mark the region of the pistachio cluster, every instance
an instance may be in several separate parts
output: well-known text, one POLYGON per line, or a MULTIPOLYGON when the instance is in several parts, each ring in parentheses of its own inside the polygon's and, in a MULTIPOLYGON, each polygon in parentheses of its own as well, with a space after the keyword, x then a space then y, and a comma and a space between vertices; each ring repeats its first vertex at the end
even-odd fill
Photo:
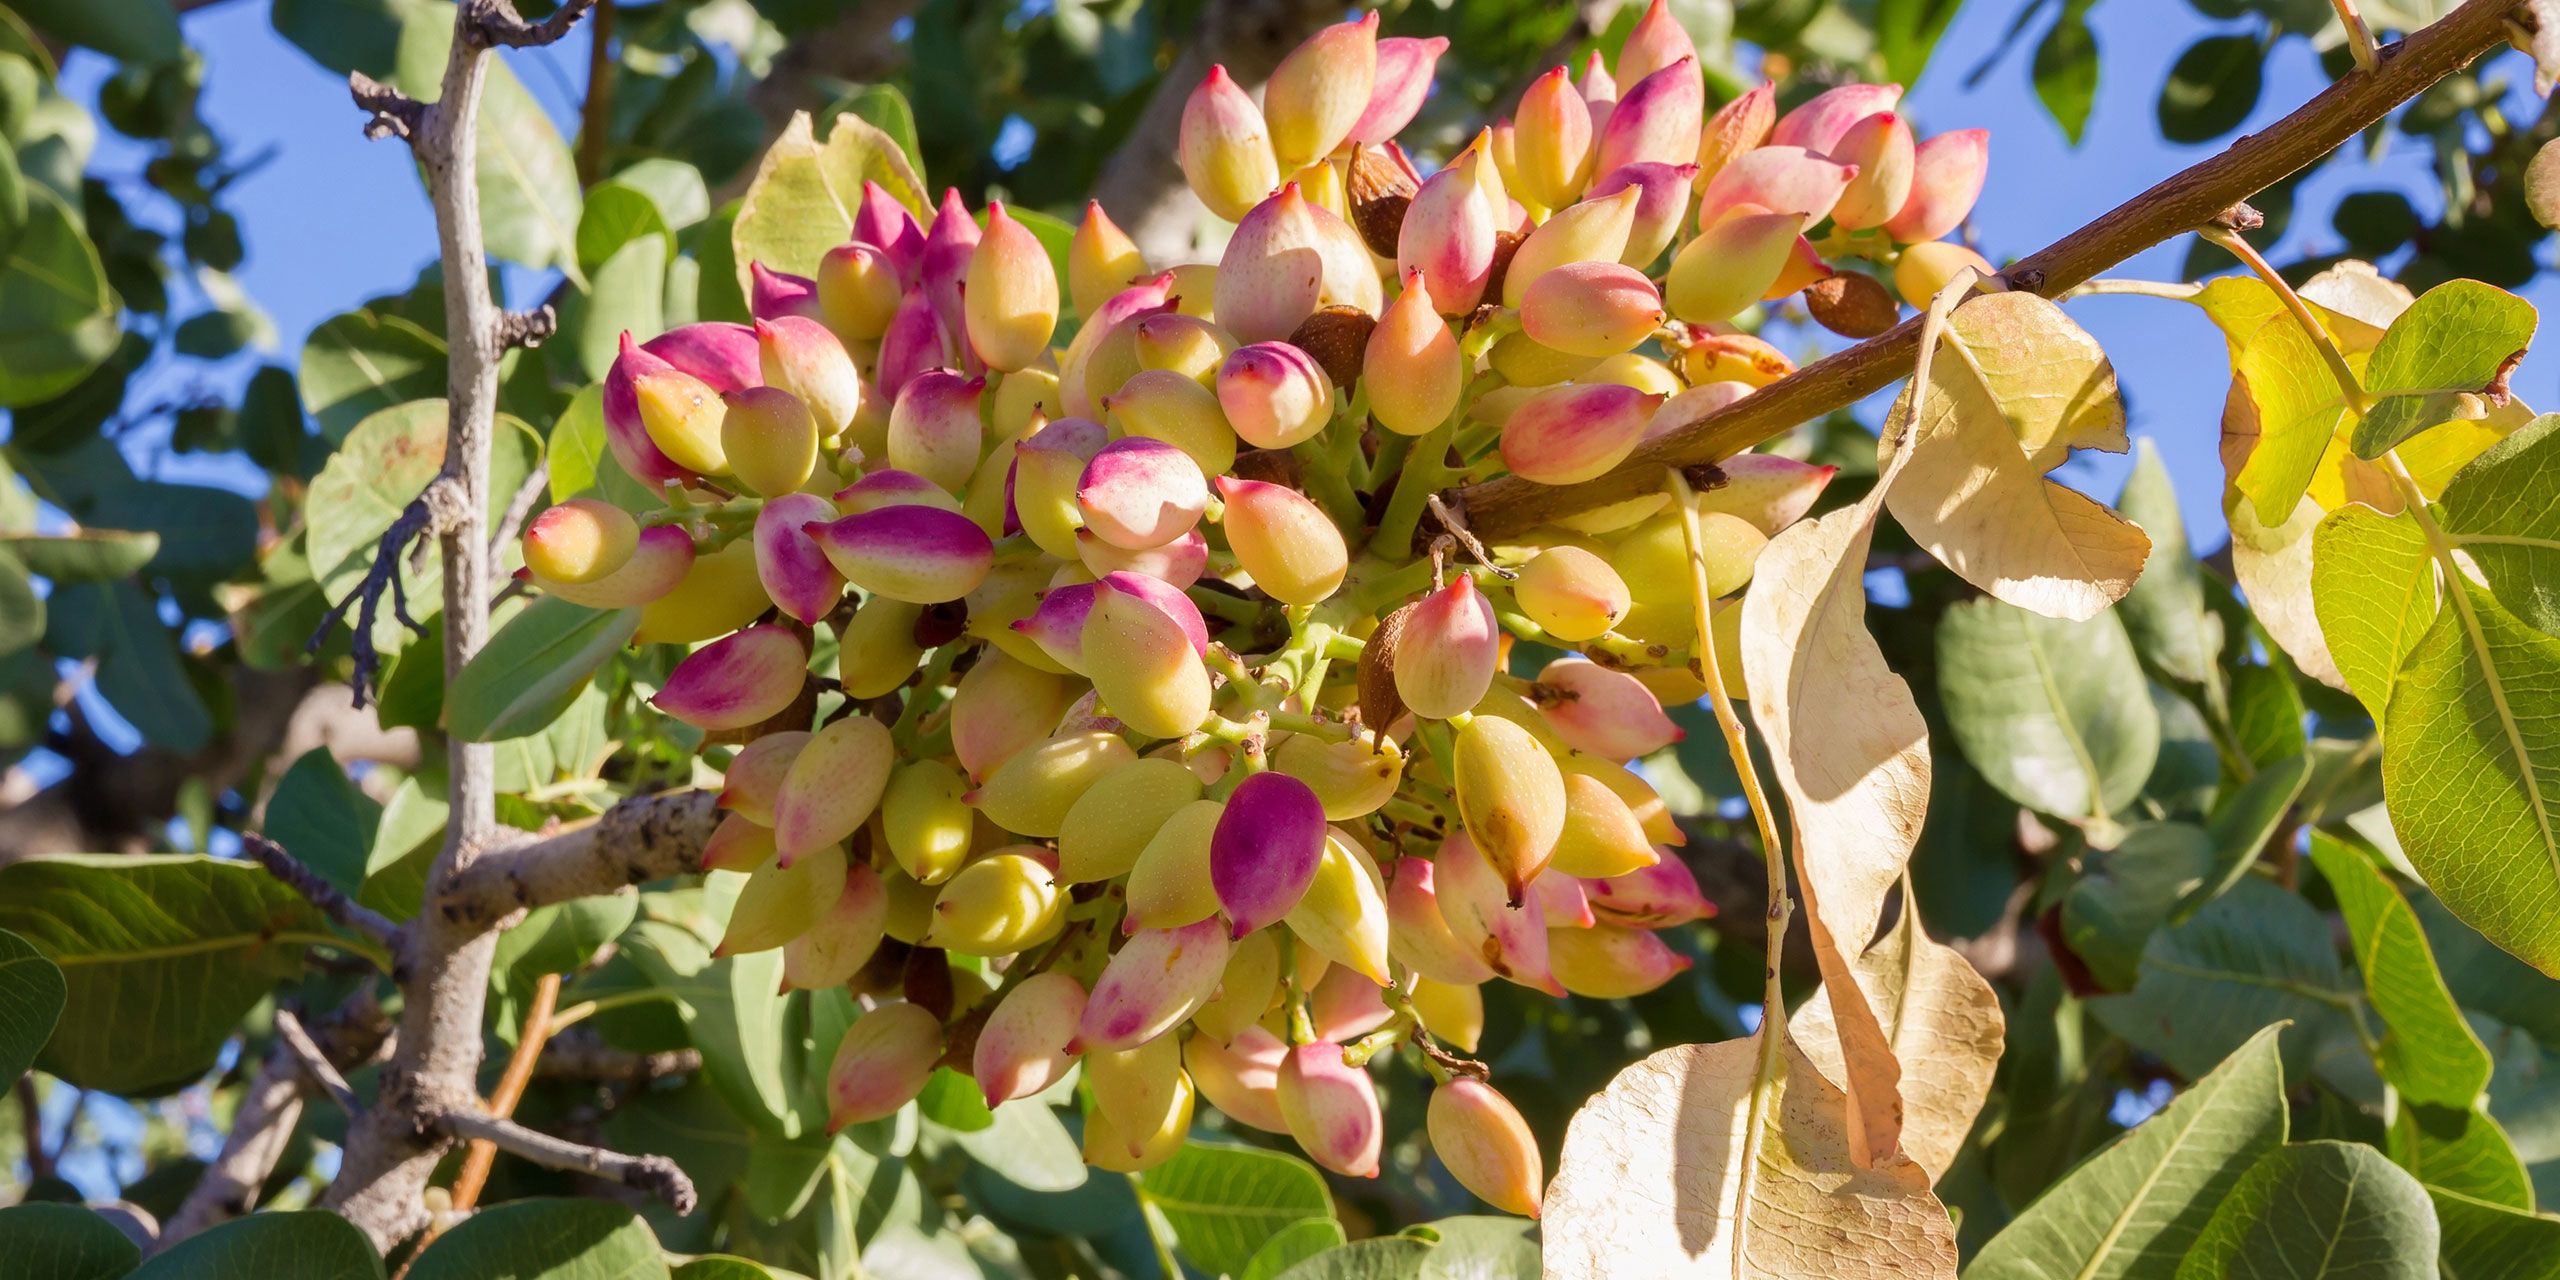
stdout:
POLYGON ((1695 50, 1658 0, 1614 60, 1540 77, 1506 120, 1425 175, 1392 140, 1423 102, 1443 41, 1377 38, 1375 15, 1323 29, 1278 66, 1259 104, 1215 68, 1187 103, 1178 156, 1194 193, 1236 228, 1217 264, 1155 269, 1095 205, 1057 268, 1033 229, 997 203, 978 220, 952 192, 928 222, 876 184, 810 277, 753 268, 755 325, 693 324, 624 348, 603 389, 612 454, 663 503, 641 511, 586 497, 541 512, 523 536, 532 586, 594 609, 639 609, 639 642, 689 646, 653 700, 726 755, 722 823, 703 864, 744 876, 722 951, 781 949, 792 988, 850 987, 869 1003, 837 1051, 829 1095, 839 1126, 895 1113, 943 1066, 971 1075, 991 1105, 1055 1088, 1080 1064, 1088 1159, 1124 1171, 1168 1158, 1205 1100, 1235 1123, 1288 1134, 1328 1169, 1375 1176, 1384 1127, 1369 1065, 1393 1050, 1437 1080, 1426 1129, 1453 1176, 1495 1206, 1534 1215, 1544 1182, 1536 1142, 1474 1061, 1487 981, 1608 999, 1652 991, 1690 964, 1656 933, 1709 915, 1662 800, 1630 764, 1680 737, 1663 707, 1704 695, 1702 647, 1734 654, 1738 599, 1761 545, 1812 506, 1831 470, 1764 453, 1734 459, 1704 495, 1639 497, 1486 548, 1429 502, 1450 483, 1504 474, 1569 485, 1616 468, 1644 440, 1783 375, 1787 360, 1730 322, 1760 302, 1798 294, 1843 333, 1880 331, 1899 309, 1858 257, 1922 300, 1971 252, 1944 241, 1980 191, 1985 149, 1978 131, 1915 141, 1890 87, 1845 86, 1779 116, 1765 85, 1709 115, 1695 50), (1515 639, 1568 651, 1529 679, 1506 673, 1515 639))

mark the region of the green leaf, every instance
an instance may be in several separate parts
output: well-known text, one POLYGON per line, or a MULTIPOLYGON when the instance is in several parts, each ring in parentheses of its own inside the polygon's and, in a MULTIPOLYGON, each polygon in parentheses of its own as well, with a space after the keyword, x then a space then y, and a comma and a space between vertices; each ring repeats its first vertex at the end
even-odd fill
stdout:
POLYGON ((12 1267, 23 1267, 22 1280, 118 1280, 129 1275, 141 1259, 138 1246, 105 1217, 79 1205, 31 1201, 0 1209, 0 1240, 8 1241, 12 1267))
POLYGON ((111 528, 145 530, 158 534, 158 547, 143 568, 150 574, 199 579, 220 579, 232 575, 255 559, 260 526, 256 505, 240 494, 211 486, 143 480, 108 491, 85 515, 90 522, 111 528))
MULTIPOLYGON (((137 572, 154 558, 160 546, 159 535, 148 530, 136 531, 91 528, 54 536, 0 536, 0 550, 14 557, 28 572, 59 582, 98 581, 125 577, 137 572)), ((0 617, 8 611, 0 607, 0 617)))
POLYGON ((28 1069, 51 1036, 66 1003, 67 989, 63 972, 23 937, 0 929, 0 1081, 13 1085, 28 1069))
POLYGON ((2307 748, 2306 709, 2290 663, 2279 658, 2279 665, 2244 664, 2228 669, 2231 727, 2240 749, 2250 760, 2262 766, 2303 755, 2307 748))
POLYGON ((2370 357, 2362 376, 2367 393, 2375 398, 2353 433, 2352 445, 2358 457, 2375 458, 2410 437, 2453 418, 2456 396, 2483 392, 2530 345, 2538 320, 2533 306, 2519 297, 2475 280, 2456 279, 2427 291, 2396 319, 2370 357))
POLYGON ((2545 1217, 2438 1189, 2429 1192, 2438 1219, 2443 1273, 2450 1280, 2560 1280, 2560 1218, 2545 1217))
POLYGON ((2118 503, 2120 513, 2142 527, 2152 544, 2141 574, 2117 608, 2138 655, 2167 678, 2198 686, 2214 678, 2223 642, 2221 619, 2206 608, 2202 572, 2190 546, 2180 508, 2167 471, 2151 438, 2145 437, 2135 442, 2135 464, 2118 503))
POLYGON ((169 0, 12 0, 14 6, 29 23, 67 42, 93 48, 115 59, 144 64, 168 63, 177 60, 183 47, 175 8, 169 0))
MULTIPOLYGON (((709 195, 700 169, 691 164, 664 158, 645 158, 619 170, 588 192, 588 208, 591 213, 599 193, 616 188, 632 190, 647 197, 668 231, 680 231, 703 220, 709 213, 709 195)), ((586 218, 581 217, 582 237, 586 218)))
POLYGON ((2307 757, 2297 755, 2279 761, 2261 770, 2246 783, 2227 792, 2217 804, 2207 823, 2214 850, 2215 867, 2204 882, 2172 912, 2171 922, 2182 922, 2205 904, 2228 890, 2253 868, 2311 778, 2311 764, 2307 757))
POLYGON ((1420 1268, 1421 1280, 1537 1280, 1541 1272, 1541 1251, 1529 1220, 1505 1216, 1471 1215, 1440 1219, 1406 1228, 1401 1236, 1429 1240, 1435 1244, 1420 1268))
POLYGON ((456 676, 446 698, 448 730, 467 741, 492 742, 539 732, 569 708, 601 665, 627 644, 639 625, 639 609, 599 612, 547 596, 534 602, 502 628, 456 676))
POLYGON ((2299 1070, 2324 1032, 2335 1024, 2354 997, 2332 948, 2327 924, 2305 900, 2263 879, 2245 878, 2181 924, 2153 933, 2140 962, 2140 979, 2131 993, 2092 999, 2088 1007, 2099 1022, 2134 1046, 2162 1058, 2172 1070, 2193 1079, 2270 1023, 2289 1020, 2298 1025, 2283 1037, 2287 1063, 2299 1070))
POLYGON ((2531 1211, 2535 1197, 2530 1176, 2506 1134, 2494 1119, 2474 1105, 2456 1109, 2405 1103, 2393 1113, 2386 1146, 2394 1161, 2431 1190, 2449 1191, 2491 1203, 2531 1211))
POLYGON ((357 788, 327 747, 316 747, 295 760, 279 781, 266 806, 264 834, 342 891, 353 894, 361 890, 383 808, 357 788))
POLYGON ((398 920, 414 914, 422 903, 426 878, 442 840, 449 814, 441 778, 435 778, 432 788, 415 776, 403 780, 384 806, 367 856, 364 885, 359 903, 398 920))
POLYGON ((619 352, 620 337, 625 333, 650 334, 664 330, 665 278, 671 247, 665 236, 643 235, 628 240, 606 257, 592 274, 592 292, 577 297, 569 319, 582 369, 591 377, 601 379, 609 370, 619 352))
POLYGON ((903 93, 893 84, 870 84, 857 87, 842 97, 822 114, 822 118, 832 119, 847 112, 869 123, 896 144, 912 169, 920 176, 924 170, 924 160, 918 140, 916 119, 912 107, 903 93))
MULTIPOLYGON (((443 467, 448 412, 443 399, 407 402, 368 416, 351 431, 314 480, 306 499, 307 550, 315 579, 329 600, 345 599, 373 567, 381 539, 443 467)), ((529 426, 503 413, 497 417, 492 447, 489 503, 493 522, 539 461, 541 442, 529 426)), ((400 572, 413 616, 437 610, 442 586, 441 558, 430 549, 427 554, 403 556, 400 572)), ((410 635, 396 619, 387 597, 376 619, 374 638, 387 654, 405 647, 410 635)))
POLYGON ((2377 1057, 2384 1078, 2409 1101, 2454 1108, 2475 1106, 2489 1083, 2493 1063, 2442 980, 2416 915, 2381 870, 2364 856, 2323 831, 2312 832, 2310 856, 2330 886, 2351 933, 2367 997, 2386 1025, 2377 1057))
POLYGON ((29 184, 26 224, 5 243, 0 261, 0 408, 39 404, 71 389, 115 352, 122 338, 117 298, 109 287, 98 255, 63 199, 48 188, 29 184))
POLYGON ((748 265, 755 263, 791 274, 812 275, 822 255, 850 236, 852 211, 861 198, 864 181, 875 181, 919 216, 925 210, 923 187, 894 141, 857 115, 835 116, 821 146, 806 115, 795 115, 765 154, 730 230, 739 289, 748 289, 748 265))
POLYGON ((1908 85, 1917 81, 1929 63, 1935 47, 1956 16, 1963 0, 1880 0, 1876 8, 1875 24, 1878 46, 1891 80, 1908 85))
POLYGON ((447 386, 447 350, 442 338, 403 317, 362 309, 331 318, 313 331, 302 349, 299 385, 303 406, 319 424, 324 438, 333 443, 344 440, 359 423, 385 409, 442 396, 447 386))
POLYGON ((2280 312, 2263 322, 2242 344, 2235 359, 2235 374, 2244 383, 2258 433, 2233 484, 2252 504, 2260 523, 2274 529, 2291 516, 2349 408, 2319 346, 2290 312, 2280 312))
POLYGON ((2371 1277, 2377 1280, 2435 1280, 2438 1229, 2425 1189, 2370 1146, 2323 1140, 2280 1148, 2261 1157, 2232 1189, 2178 1268, 2179 1280, 2316 1280, 2326 1277, 2371 1277))
POLYGON ((363 1233, 340 1215, 320 1209, 288 1212, 261 1212, 234 1219, 176 1243, 134 1272, 130 1280, 259 1280, 288 1275, 303 1280, 379 1280, 384 1274, 383 1262, 363 1233))
MULTIPOLYGON (((1011 1183, 1035 1192, 1056 1193, 1074 1190, 1087 1182, 1089 1174, 1077 1143, 1047 1104, 1026 1097, 994 1108, 987 1125, 976 1129, 955 1129, 953 1140, 974 1159, 1011 1183)), ((963 1088, 975 1089, 954 1073, 963 1088)))
POLYGON ((1173 1232, 1182 1255, 1209 1274, 1240 1272, 1271 1237, 1295 1223, 1312 1218, 1330 1218, 1334 1210, 1321 1173, 1305 1161, 1278 1152, 1195 1140, 1186 1143, 1169 1161, 1138 1176, 1140 1200, 1160 1213, 1173 1232))
POLYGON ((1432 1247, 1428 1242, 1400 1236, 1361 1240, 1309 1258, 1280 1273, 1280 1280, 1418 1280, 1432 1247))
POLYGON ((341 75, 358 70, 381 79, 396 75, 404 14, 414 9, 438 7, 421 0, 275 0, 269 16, 274 29, 325 68, 341 75))
POLYGON ((491 1276, 517 1280, 662 1280, 670 1274, 655 1237, 628 1205, 593 1199, 526 1199, 484 1209, 437 1237, 408 1267, 408 1280, 488 1280, 491 1276))
POLYGON ((1348 1243, 1343 1228, 1331 1218, 1311 1218, 1296 1222, 1272 1235, 1254 1254, 1241 1274, 1238 1280, 1272 1280, 1296 1264, 1348 1243))
MULTIPOLYGON (((2354 503, 2324 517, 2314 534, 2311 586, 2313 603, 2327 647, 2350 688, 2379 722, 2392 697, 2405 658, 2434 620, 2439 607, 2437 583, 2423 531, 2410 515, 2387 515, 2354 503)), ((2484 571, 2494 561, 2483 558, 2484 571)))
POLYGON ((2085 15, 2095 0, 2067 0, 2054 24, 2036 48, 2032 64, 2032 78, 2038 97, 2073 146, 2079 145, 2097 93, 2100 74, 2099 52, 2085 15))
POLYGON ((587 197, 576 231, 575 244, 579 264, 591 273, 627 244, 649 236, 672 241, 670 226, 652 198, 637 187, 615 183, 599 184, 587 197))
POLYGON ((1991 600, 1974 600, 1948 610, 1937 637, 1940 693, 1948 721, 1966 757, 2000 791, 2023 805, 2060 816, 2102 819, 2131 803, 2154 767, 2161 728, 2124 625, 2107 613, 2081 623, 2051 618, 1991 600))
POLYGON ((723 1255, 698 1256, 671 1271, 672 1280, 775 1280, 775 1273, 756 1263, 746 1259, 723 1255))
POLYGON ((2446 907, 2481 934, 2547 974, 2560 976, 2560 882, 2560 672, 2560 639, 2526 627, 2489 594, 2468 581, 2458 581, 2452 607, 2441 612, 2407 660, 2383 722, 2383 775, 2385 798, 2404 852, 2446 907))
POLYGON ((172 630, 162 621, 153 597, 131 581, 74 585, 59 588, 48 601, 48 646, 59 652, 97 658, 93 681, 98 692, 153 745, 184 754, 201 750, 212 734, 212 716, 187 676, 172 630))
POLYGON ((2545 633, 2560 634, 2560 506, 2551 496, 2560 492, 2560 413, 2535 418, 2462 468, 2447 485, 2434 514, 2478 566, 2492 593, 2517 617, 2545 633))
POLYGON ((2257 37, 2247 35, 2213 35, 2195 41, 2177 59, 2160 94, 2157 112, 2162 138, 2174 144, 2208 143, 2239 127, 2256 104, 2263 86, 2262 50, 2257 37))
POLYGON ((26 568, 18 558, 5 548, 0 548, 0 656, 14 654, 37 644, 44 636, 47 624, 45 598, 37 593, 26 568))
POLYGON ((309 904, 254 863, 195 856, 62 855, 30 858, 0 868, 0 927, 20 934, 61 968, 76 1017, 60 1027, 37 1061, 41 1068, 80 1087, 137 1097, 156 1096, 186 1086, 211 1067, 241 1018, 279 983, 302 973, 304 948, 315 943, 352 951, 309 904))
MULTIPOLYGON (((692 929, 658 920, 642 920, 625 933, 620 950, 645 988, 672 999, 693 1043, 703 1054, 705 1077, 743 1122, 776 1136, 793 1139, 821 1130, 824 1112, 802 1107, 812 1069, 822 1078, 826 1063, 815 1048, 823 1040, 829 1057, 838 1038, 812 1029, 810 1000, 780 995, 781 959, 778 949, 712 961, 709 941, 692 929)), ((733 894, 740 875, 719 872, 712 877, 711 889, 733 894)), ((604 993, 590 988, 585 998, 604 993)))
POLYGON ((542 974, 568 974, 584 967, 604 945, 616 939, 634 922, 638 909, 637 895, 618 894, 551 904, 529 913, 523 921, 500 936, 492 962, 499 983, 510 992, 527 991, 542 974))
POLYGON ((2101 985, 2112 991, 2129 991, 2136 985, 2146 944, 2177 907, 2204 882, 2214 865, 2214 849, 2204 829, 2185 822, 2142 823, 2131 828, 2115 848, 2092 853, 2080 878, 2072 883, 2061 904, 2061 925, 2065 940, 2101 985))
POLYGON ((2087 1280, 2116 1280, 2167 1275, 2203 1230, 2218 1205, 2255 1160, 2285 1141, 2287 1119, 2276 1027, 2264 1028, 2162 1111, 2121 1136, 2055 1184, 1983 1247, 1965 1273, 1966 1280, 2046 1280, 2064 1274, 2087 1280))

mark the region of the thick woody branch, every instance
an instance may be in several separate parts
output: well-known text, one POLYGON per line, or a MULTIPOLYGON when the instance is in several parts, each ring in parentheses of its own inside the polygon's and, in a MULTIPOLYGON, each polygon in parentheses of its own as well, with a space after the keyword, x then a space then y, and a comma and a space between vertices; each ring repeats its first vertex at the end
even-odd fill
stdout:
POLYGON ((544 1079, 639 1086, 661 1079, 692 1074, 702 1069, 701 1052, 691 1048, 645 1054, 608 1045, 576 1028, 555 1036, 535 1065, 534 1076, 544 1079))
MULTIPOLYGON (((2382 51, 2376 68, 2350 72, 2285 119, 2163 182, 2010 267, 2002 276, 2009 287, 2052 297, 2165 240, 2205 225, 2226 209, 2322 159, 2409 99, 2504 42, 2517 0, 2471 0, 2456 11, 2382 51)), ((1516 534, 1546 520, 1652 492, 1665 468, 1714 463, 1853 403, 1911 374, 1921 327, 1916 319, 1811 365, 1728 406, 1643 444, 1615 470, 1584 484, 1551 488, 1509 476, 1460 489, 1461 508, 1474 531, 1489 538, 1516 534)))
POLYGON ((698 790, 637 797, 623 801, 590 824, 526 844, 486 853, 448 881, 433 910, 453 929, 475 933, 489 929, 514 912, 570 900, 619 892, 643 883, 700 870, 701 853, 719 819, 714 793, 698 790))
POLYGON ((396 923, 358 903, 264 834, 244 833, 241 838, 244 850, 273 876, 314 905, 338 925, 396 951, 400 932, 396 923))
MULTIPOLYGON (((169 1218, 153 1247, 155 1251, 253 1210, 258 1193, 289 1146, 300 1117, 307 1073, 304 1062, 293 1047, 279 1039, 244 1086, 221 1149, 199 1177, 178 1211, 169 1218)), ((319 1022, 306 1038, 329 1063, 362 1064, 380 1055, 390 1028, 368 990, 319 1022)))
POLYGON ((696 1189, 674 1161, 659 1155, 632 1156, 562 1140, 474 1109, 457 1109, 438 1114, 435 1122, 453 1138, 486 1143, 535 1164, 554 1169, 583 1172, 654 1195, 683 1215, 696 1207, 696 1189))

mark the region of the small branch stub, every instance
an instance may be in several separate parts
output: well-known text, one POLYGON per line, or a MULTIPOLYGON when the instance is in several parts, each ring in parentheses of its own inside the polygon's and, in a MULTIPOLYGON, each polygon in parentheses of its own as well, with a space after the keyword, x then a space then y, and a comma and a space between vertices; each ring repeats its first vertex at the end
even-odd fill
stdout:
POLYGON ((522 18, 510 0, 465 0, 466 24, 474 39, 484 47, 534 48, 550 45, 560 40, 593 5, 594 0, 564 0, 548 17, 537 23, 522 18))
POLYGON ((552 305, 547 302, 530 311, 500 311, 496 323, 496 336, 500 349, 538 347, 557 332, 557 314, 552 305))
POLYGON ((322 1090, 343 1113, 351 1117, 358 1111, 358 1102, 349 1084, 290 1009, 278 1009, 274 1019, 277 1034, 297 1060, 304 1075, 322 1090))
POLYGON ((394 136, 412 142, 422 133, 430 107, 358 70, 349 74, 349 87, 356 104, 370 115, 363 129, 364 135, 372 141, 394 136))

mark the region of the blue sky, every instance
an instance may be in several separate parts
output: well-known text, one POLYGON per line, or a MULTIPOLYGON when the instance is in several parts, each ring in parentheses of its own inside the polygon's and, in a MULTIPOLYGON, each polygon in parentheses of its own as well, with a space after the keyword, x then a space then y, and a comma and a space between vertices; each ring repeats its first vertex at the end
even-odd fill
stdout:
MULTIPOLYGON (((265 357, 290 361, 310 328, 370 295, 405 288, 433 253, 432 222, 404 147, 366 142, 342 83, 273 33, 262 0, 235 0, 188 16, 189 36, 210 60, 204 111, 235 157, 272 149, 272 160, 231 191, 249 249, 241 283, 274 320, 281 350, 265 357)), ((2171 61, 2208 30, 2250 28, 2209 22, 2178 0, 2119 0, 2093 8, 2103 75, 2083 145, 2071 148, 2031 95, 2026 68, 2035 33, 2022 40, 1973 88, 1963 80, 2030 0, 1970 0, 1907 104, 1925 132, 1979 126, 1993 131, 1992 175, 1975 219, 1980 243, 1995 260, 2030 252, 2215 149, 2164 145, 2155 134, 2154 103, 2171 61)), ((2214 425, 2228 377, 2219 338, 2196 312, 2176 304, 2132 297, 2075 302, 2073 312, 2101 341, 2120 367, 2135 434, 2155 436, 2172 469, 2199 547, 2221 540, 2214 425)), ((2426 212, 2438 204, 2423 148, 2395 135, 2375 162, 2335 164, 2310 182, 2280 259, 2335 248, 2327 211, 2340 195, 2378 185, 2401 187, 2426 212)), ((525 83, 569 129, 587 61, 583 28, 550 50, 508 53, 525 83)), ((2308 41, 2289 37, 2272 54, 2259 107, 2244 128, 2263 128, 2326 83, 2308 41)), ((2064 474, 2075 483, 2109 498, 2122 480, 2122 460, 2087 455, 2064 474)), ((2536 352, 2514 383, 2526 400, 2555 408, 2555 358, 2536 352)), ((2174 279, 2187 249, 2176 240, 2119 267, 2114 274, 2174 279)), ((101 137, 100 168, 138 184, 143 151, 111 134, 101 137)), ((164 475, 257 482, 243 467, 163 461, 164 475)), ((106 66, 96 55, 78 54, 67 71, 72 82, 91 92, 106 66)), ((2503 54, 2505 71, 2521 85, 2530 75, 2519 55, 2503 54)), ((2528 292, 2540 304, 2560 297, 2560 286, 2541 282, 2528 292)))

